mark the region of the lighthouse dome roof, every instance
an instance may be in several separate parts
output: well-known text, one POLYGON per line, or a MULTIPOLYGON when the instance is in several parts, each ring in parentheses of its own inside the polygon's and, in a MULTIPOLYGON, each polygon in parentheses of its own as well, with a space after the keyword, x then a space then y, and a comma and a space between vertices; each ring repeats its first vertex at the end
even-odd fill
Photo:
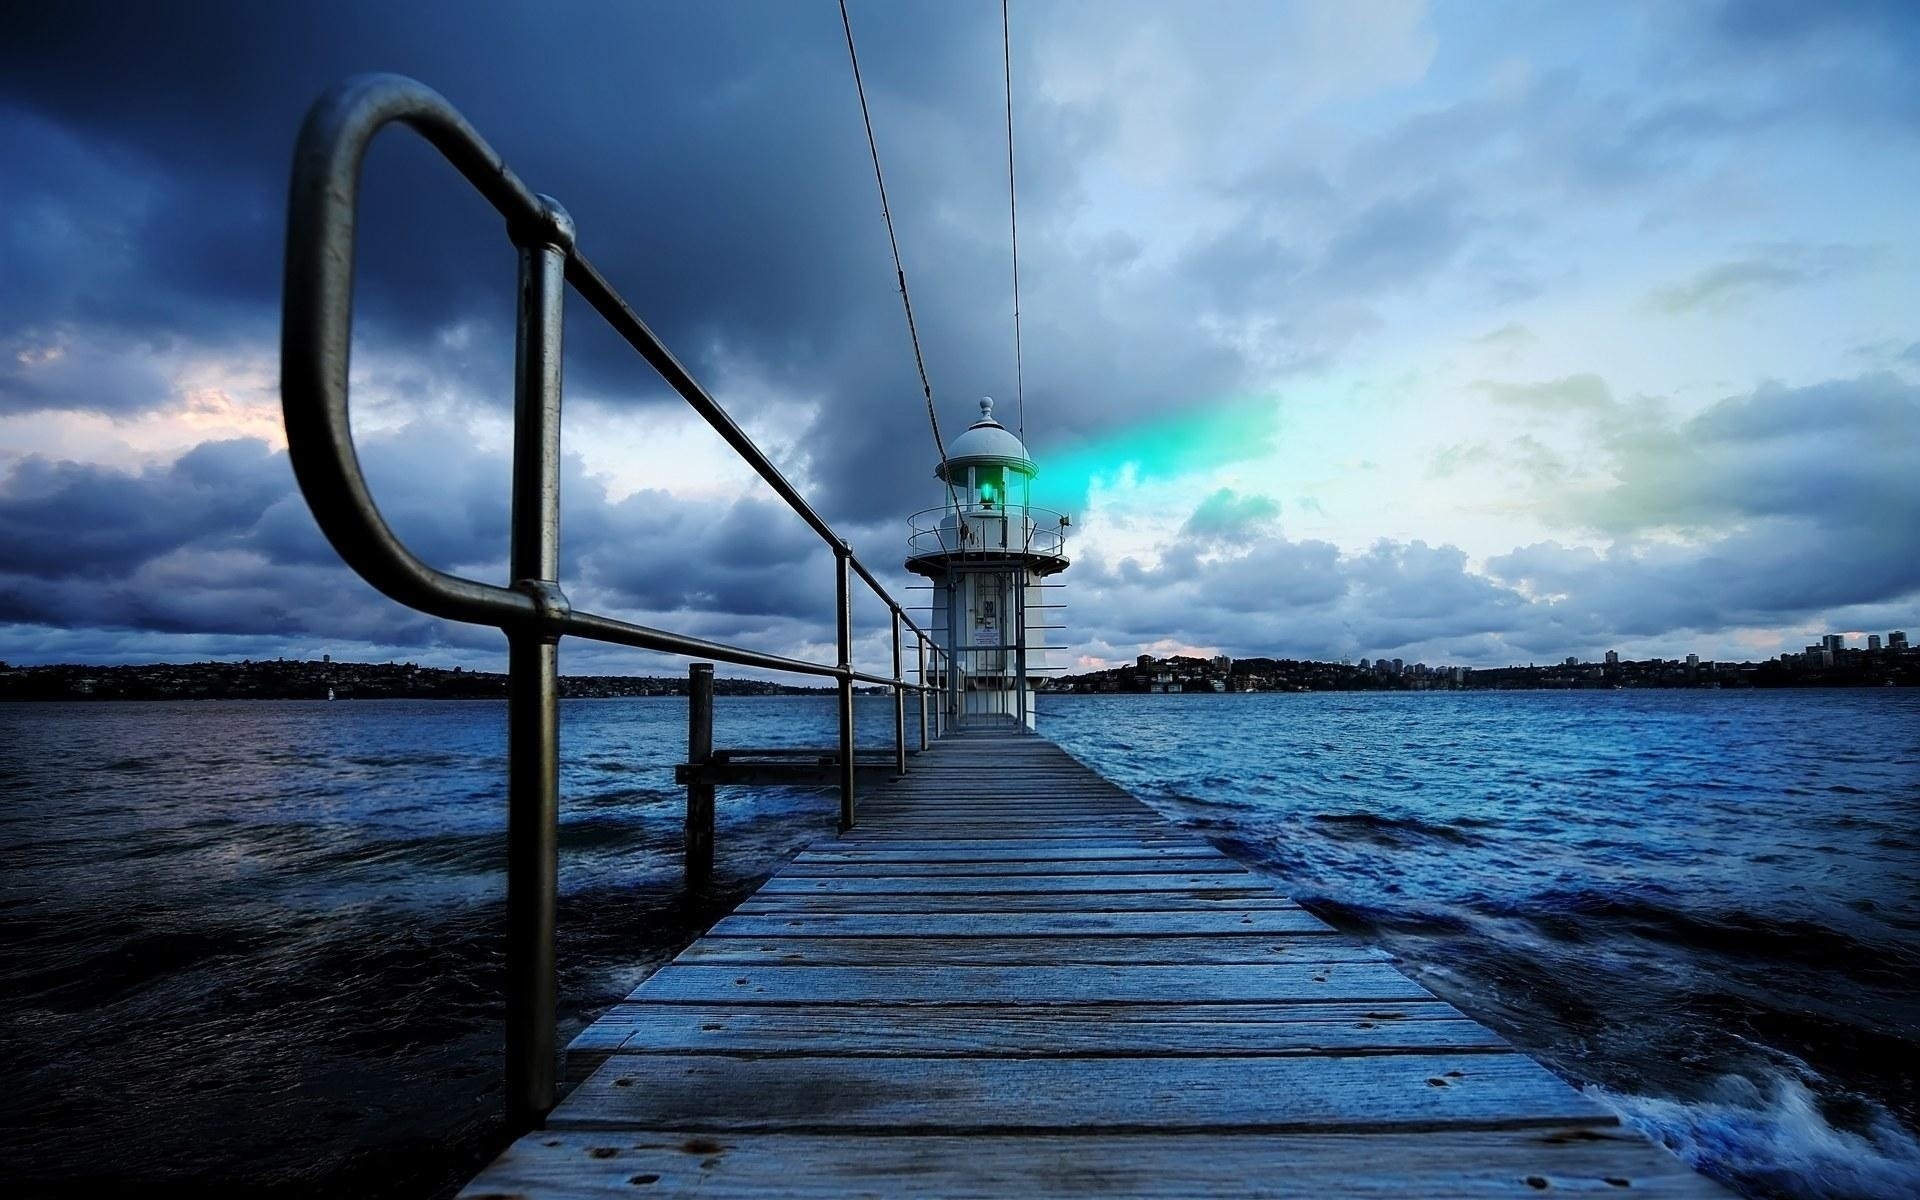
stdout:
MULTIPOLYGON (((992 417, 993 400, 989 396, 980 402, 981 417, 947 446, 947 466, 958 468, 975 465, 995 465, 1010 466, 1029 475, 1036 473, 1036 468, 1022 440, 992 417)), ((942 471, 936 468, 936 476, 942 475, 942 471)))

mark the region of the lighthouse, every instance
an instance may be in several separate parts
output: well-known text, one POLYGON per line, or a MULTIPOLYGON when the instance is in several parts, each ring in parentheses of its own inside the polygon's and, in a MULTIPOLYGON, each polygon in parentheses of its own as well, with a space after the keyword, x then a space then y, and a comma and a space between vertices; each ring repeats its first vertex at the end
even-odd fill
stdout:
POLYGON ((932 583, 931 633, 945 652, 945 668, 930 676, 954 722, 961 725, 1008 724, 1034 728, 1036 716, 1035 684, 1048 670, 1044 614, 1059 610, 1045 601, 1047 579, 1069 566, 1064 547, 1069 518, 1030 504, 1030 491, 1037 469, 1021 439, 993 418, 991 397, 980 403, 980 418, 955 439, 935 474, 947 488, 946 503, 911 516, 907 568, 932 583))

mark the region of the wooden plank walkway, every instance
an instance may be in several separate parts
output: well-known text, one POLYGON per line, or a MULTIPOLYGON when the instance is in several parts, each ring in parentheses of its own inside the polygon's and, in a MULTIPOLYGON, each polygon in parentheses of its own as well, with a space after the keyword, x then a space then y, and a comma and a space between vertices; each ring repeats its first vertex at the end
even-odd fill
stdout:
POLYGON ((578 1084, 541 1131, 517 1141, 461 1196, 956 1196, 1063 1195, 1414 1197, 1536 1195, 1544 1191, 1696 1197, 1727 1193, 1395 969, 1387 958, 1338 934, 1254 875, 1037 736, 1006 732, 945 738, 917 758, 908 777, 867 793, 857 831, 814 844, 726 919, 575 1039, 566 1068, 578 1084))

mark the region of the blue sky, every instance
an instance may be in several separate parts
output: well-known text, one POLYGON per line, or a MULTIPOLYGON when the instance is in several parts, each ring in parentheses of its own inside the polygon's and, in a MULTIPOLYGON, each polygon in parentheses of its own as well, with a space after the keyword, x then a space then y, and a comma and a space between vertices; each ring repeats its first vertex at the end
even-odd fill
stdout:
MULTIPOLYGON (((1907 4, 1026 4, 1012 4, 1029 441, 1043 471, 1035 499, 1075 514, 1067 658, 1093 666, 1151 649, 1496 664, 1602 653, 1767 657, 1829 631, 1883 631, 1920 624, 1920 221, 1920 20, 1907 4)), ((396 609, 332 560, 293 489, 277 413, 278 277, 288 153, 304 106, 334 79, 369 68, 411 72, 453 99, 532 184, 568 204, 587 252, 864 553, 898 580, 905 516, 939 497, 835 9, 831 3, 523 6, 74 6, 22 16, 0 55, 0 656, 15 662, 316 654, 492 665, 501 639, 396 609)), ((422 146, 392 134, 371 154, 355 348, 355 422, 383 508, 435 564, 489 579, 504 575, 512 258, 495 222, 422 146)), ((569 314, 564 585, 576 604, 782 652, 825 654, 832 561, 584 309, 569 314)), ((933 382, 949 432, 1013 387, 997 5, 853 3, 852 10, 933 382)), ((566 670, 647 670, 671 663, 570 645, 566 670)))

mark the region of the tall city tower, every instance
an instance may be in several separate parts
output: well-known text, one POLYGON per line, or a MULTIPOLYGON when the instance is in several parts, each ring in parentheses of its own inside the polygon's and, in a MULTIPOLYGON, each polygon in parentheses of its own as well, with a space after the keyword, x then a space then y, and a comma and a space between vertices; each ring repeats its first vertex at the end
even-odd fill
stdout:
POLYGON ((930 676, 957 724, 1018 723, 1032 729, 1036 719, 1035 684, 1048 670, 1044 616, 1060 606, 1046 606, 1044 579, 1066 569, 1065 536, 1070 523, 1066 516, 1031 506, 1029 494, 1037 469, 1020 438, 993 419, 991 398, 981 400, 981 418, 955 439, 935 474, 949 487, 947 503, 911 517, 907 569, 932 581, 931 632, 952 668, 930 676))

